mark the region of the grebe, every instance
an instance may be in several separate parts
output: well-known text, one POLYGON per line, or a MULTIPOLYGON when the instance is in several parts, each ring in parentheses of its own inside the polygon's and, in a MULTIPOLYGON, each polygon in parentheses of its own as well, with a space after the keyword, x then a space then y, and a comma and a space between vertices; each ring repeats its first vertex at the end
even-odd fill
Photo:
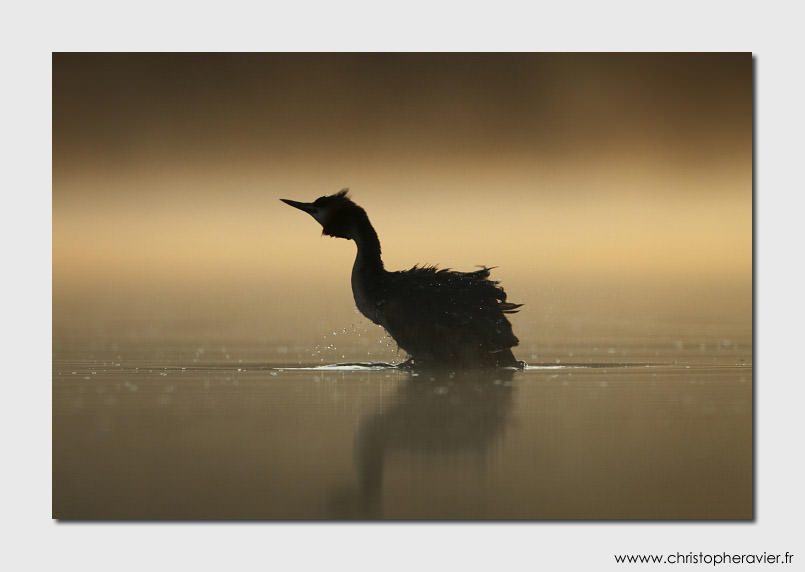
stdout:
POLYGON ((321 197, 310 203, 279 199, 287 204, 308 213, 323 226, 322 234, 356 241, 357 251, 350 281, 358 310, 371 321, 383 327, 410 357, 405 365, 422 366, 473 367, 523 367, 523 362, 516 360, 510 348, 519 343, 505 314, 515 313, 522 304, 506 303, 506 293, 497 281, 489 280, 490 268, 485 267, 473 272, 460 272, 428 266, 415 266, 408 270, 390 272, 384 269, 379 239, 365 211, 347 196, 348 190, 344 189, 335 194, 321 197))

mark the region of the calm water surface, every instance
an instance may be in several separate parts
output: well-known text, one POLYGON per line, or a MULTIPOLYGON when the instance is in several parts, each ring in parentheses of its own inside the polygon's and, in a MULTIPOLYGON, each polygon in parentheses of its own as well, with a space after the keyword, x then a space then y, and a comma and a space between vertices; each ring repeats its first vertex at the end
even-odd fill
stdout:
POLYGON ((54 338, 53 381, 53 517, 65 519, 330 519, 353 518, 424 519, 739 519, 752 518, 752 357, 750 334, 724 336, 724 330, 686 328, 686 336, 593 336, 523 342, 516 354, 531 365, 522 371, 415 373, 385 368, 333 367, 342 357, 401 361, 387 342, 368 352, 366 337, 325 337, 320 345, 234 341, 200 343, 193 334, 161 340, 107 336, 102 340, 76 337, 54 338))

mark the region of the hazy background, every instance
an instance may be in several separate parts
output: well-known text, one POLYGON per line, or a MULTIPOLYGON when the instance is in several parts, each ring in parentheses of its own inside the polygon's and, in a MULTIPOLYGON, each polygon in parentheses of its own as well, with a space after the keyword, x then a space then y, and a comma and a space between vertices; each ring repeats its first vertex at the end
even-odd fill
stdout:
POLYGON ((307 201, 348 186, 379 232, 388 270, 429 262, 462 270, 493 264, 512 301, 527 304, 512 320, 524 347, 542 344, 553 336, 676 335, 696 327, 710 335, 751 335, 752 247, 752 58, 745 54, 53 54, 53 286, 54 344, 115 338, 161 339, 191 335, 207 340, 239 338, 267 345, 290 341, 310 348, 334 331, 367 324, 354 308, 349 282, 354 244, 320 236, 320 227, 309 217, 277 201, 280 197, 307 201))

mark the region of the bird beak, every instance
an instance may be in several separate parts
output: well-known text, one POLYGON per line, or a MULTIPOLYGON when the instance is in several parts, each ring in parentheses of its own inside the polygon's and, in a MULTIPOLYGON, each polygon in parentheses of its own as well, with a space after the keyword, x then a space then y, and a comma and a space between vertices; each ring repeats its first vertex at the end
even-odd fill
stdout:
POLYGON ((309 214, 314 215, 317 210, 315 206, 311 203, 305 203, 291 200, 287 199, 279 199, 283 202, 289 205, 305 212, 309 214))

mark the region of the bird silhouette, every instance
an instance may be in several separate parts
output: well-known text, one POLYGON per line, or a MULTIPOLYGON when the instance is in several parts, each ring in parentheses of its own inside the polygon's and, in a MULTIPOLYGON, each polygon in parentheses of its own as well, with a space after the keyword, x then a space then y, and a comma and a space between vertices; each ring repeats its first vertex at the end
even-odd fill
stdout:
POLYGON ((403 271, 386 271, 382 262, 380 241, 364 209, 350 199, 347 188, 332 195, 319 197, 312 204, 280 198, 285 203, 309 214, 322 225, 322 234, 355 241, 357 248, 357 255, 352 269, 351 282, 355 302, 360 312, 374 323, 383 327, 410 358, 404 365, 420 367, 441 366, 456 368, 491 367, 523 367, 523 362, 516 360, 510 348, 519 343, 505 314, 515 313, 522 304, 507 303, 505 290, 489 278, 490 268, 484 267, 471 273, 418 265, 403 271))

